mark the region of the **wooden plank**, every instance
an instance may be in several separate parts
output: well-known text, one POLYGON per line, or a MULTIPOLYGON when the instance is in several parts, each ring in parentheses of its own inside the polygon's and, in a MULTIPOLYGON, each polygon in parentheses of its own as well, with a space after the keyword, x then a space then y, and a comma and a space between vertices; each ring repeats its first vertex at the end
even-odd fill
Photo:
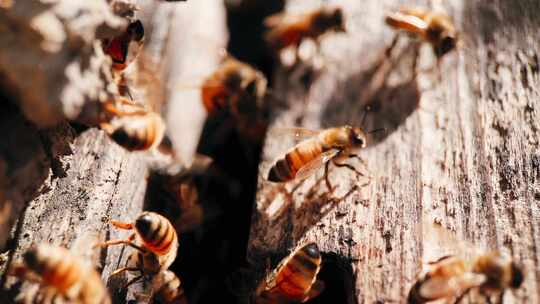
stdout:
MULTIPOLYGON (((293 79, 294 74, 283 70, 276 72, 274 90, 281 93, 289 102, 290 108, 278 115, 272 127, 288 127, 298 125, 311 128, 319 128, 349 124, 360 126, 366 103, 374 109, 368 114, 363 126, 367 130, 383 127, 388 129, 387 134, 377 134, 368 148, 360 152, 372 177, 371 183, 341 199, 353 186, 362 183, 346 170, 331 169, 331 181, 339 187, 331 194, 314 176, 302 183, 294 182, 285 187, 260 180, 248 252, 253 264, 261 266, 269 254, 277 252, 283 254, 303 240, 316 241, 323 252, 336 254, 353 269, 355 303, 366 303, 394 301, 403 303, 420 267, 421 259, 431 259, 458 249, 437 246, 428 240, 422 227, 423 220, 437 222, 457 236, 481 248, 506 250, 525 267, 527 279, 516 293, 507 292, 504 299, 512 303, 534 303, 540 300, 539 232, 540 227, 538 149, 539 127, 538 92, 538 18, 532 13, 538 9, 536 1, 523 1, 518 4, 508 1, 440 1, 431 5, 454 16, 464 46, 457 52, 445 57, 440 68, 442 80, 438 82, 436 73, 426 71, 413 78, 410 69, 414 53, 407 49, 407 39, 401 39, 397 48, 404 52, 394 64, 380 59, 394 35, 384 24, 382 15, 390 9, 397 9, 403 4, 389 0, 372 2, 340 1, 335 3, 345 8, 350 30, 346 35, 330 35, 323 40, 321 49, 326 65, 308 88, 293 79)), ((267 138, 260 176, 265 176, 272 162, 289 146, 282 139, 267 138)), ((436 64, 430 48, 422 47, 419 59, 420 69, 428 69, 436 64)), ((316 1, 304 1, 287 7, 294 12, 317 6, 316 1)))

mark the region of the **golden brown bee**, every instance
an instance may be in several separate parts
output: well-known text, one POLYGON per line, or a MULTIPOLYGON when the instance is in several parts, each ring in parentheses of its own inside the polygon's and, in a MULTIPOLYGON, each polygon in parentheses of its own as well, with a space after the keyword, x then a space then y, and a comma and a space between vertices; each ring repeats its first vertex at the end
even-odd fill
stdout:
POLYGON ((386 22, 387 24, 397 30, 403 30, 414 35, 431 44, 436 55, 439 58, 456 48, 458 38, 458 34, 450 17, 444 14, 419 8, 408 8, 386 15, 386 22))
POLYGON ((468 260, 455 256, 446 256, 438 260, 429 264, 429 270, 418 279, 411 289, 408 298, 408 303, 424 303, 440 299, 455 297, 461 298, 469 291, 473 288, 479 288, 482 293, 487 296, 496 293, 501 293, 508 288, 518 288, 523 281, 524 275, 520 267, 508 257, 498 252, 492 252, 479 255, 472 260, 468 260))
POLYGON ((111 302, 107 289, 103 283, 100 275, 90 264, 79 258, 71 254, 67 249, 47 244, 40 244, 29 249, 23 256, 23 264, 15 267, 11 272, 15 276, 40 283, 43 287, 44 294, 43 303, 52 303, 52 299, 58 294, 70 303, 93 304, 106 304, 111 302))
POLYGON ((256 290, 254 302, 258 304, 273 303, 302 303, 319 295, 324 288, 324 283, 316 278, 321 266, 322 259, 318 247, 315 243, 309 243, 300 247, 295 250, 279 264, 275 271, 271 273, 261 282, 256 290))
POLYGON ((278 53, 282 50, 288 47, 293 47, 298 48, 303 40, 308 38, 315 39, 330 31, 345 32, 344 17, 341 8, 330 8, 326 7, 306 14, 298 15, 294 15, 282 13, 267 17, 264 22, 269 29, 264 38, 268 43, 270 47, 278 53))
POLYGON ((123 244, 133 247, 137 250, 131 255, 127 266, 116 270, 110 275, 115 275, 125 271, 133 271, 141 273, 127 284, 129 285, 146 275, 153 276, 162 271, 167 269, 174 261, 177 255, 178 245, 179 245, 176 231, 168 219, 154 212, 143 212, 137 218, 134 223, 126 223, 112 220, 111 224, 119 228, 128 230, 135 229, 135 232, 126 239, 111 240, 97 245, 103 247, 114 245, 123 244))
POLYGON ((240 131, 249 138, 258 139, 263 137, 266 130, 267 124, 266 114, 267 110, 266 100, 267 90, 267 81, 263 74, 251 66, 228 56, 213 74, 206 78, 201 87, 201 97, 205 108, 210 116, 220 113, 225 113, 229 114, 236 120, 235 124, 240 131))
POLYGON ((114 71, 123 71, 130 63, 134 61, 139 54, 143 44, 144 36, 144 28, 140 20, 135 20, 129 24, 124 33, 111 39, 104 39, 102 42, 103 49, 106 54, 110 56, 113 62, 112 66, 114 71))
POLYGON ((346 167, 361 175, 355 168, 348 164, 338 163, 335 159, 346 157, 358 157, 357 155, 351 154, 345 155, 351 150, 357 148, 365 148, 367 144, 367 135, 362 129, 349 126, 342 126, 318 131, 314 131, 300 128, 286 129, 282 131, 294 131, 296 137, 312 137, 302 141, 286 153, 283 158, 277 160, 270 170, 268 174, 267 180, 273 182, 285 182, 297 179, 303 179, 308 177, 326 163, 325 176, 327 185, 330 190, 332 189, 328 179, 328 167, 330 159, 337 167, 346 167))
POLYGON ((152 297, 151 304, 187 304, 188 302, 183 289, 180 279, 171 271, 167 270, 162 271, 155 276, 152 282, 152 297))
POLYGON ((131 102, 121 97, 116 104, 109 102, 104 104, 104 112, 111 117, 99 125, 113 140, 121 146, 130 151, 135 151, 148 150, 154 148, 159 148, 168 153, 173 153, 170 147, 164 147, 169 144, 164 141, 166 128, 165 123, 160 115, 152 111, 147 110, 142 106, 131 102))

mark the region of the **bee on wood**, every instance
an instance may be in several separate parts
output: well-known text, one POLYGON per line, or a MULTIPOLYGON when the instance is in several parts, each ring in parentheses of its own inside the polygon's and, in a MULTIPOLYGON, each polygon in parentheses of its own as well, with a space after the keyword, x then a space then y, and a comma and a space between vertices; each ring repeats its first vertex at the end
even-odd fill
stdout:
POLYGON ((473 288, 479 288, 482 293, 487 296, 496 293, 501 293, 508 288, 519 288, 523 281, 524 275, 520 267, 508 257, 498 252, 491 252, 476 256, 471 260, 467 260, 457 256, 445 256, 436 261, 429 264, 429 270, 422 275, 415 283, 410 291, 407 302, 411 304, 422 303, 453 297, 458 297, 458 301, 473 288))
POLYGON ((130 151, 138 151, 158 148, 163 152, 169 154, 173 154, 171 143, 168 142, 165 135, 166 127, 165 122, 159 114, 149 110, 124 98, 120 98, 115 102, 106 102, 103 106, 103 111, 106 117, 104 122, 100 123, 100 128, 104 130, 110 137, 114 141, 121 146, 130 151))
POLYGON ((295 250, 279 264, 275 271, 271 273, 261 282, 256 290, 254 297, 254 302, 258 304, 271 303, 303 303, 319 295, 324 290, 324 282, 317 280, 317 275, 321 267, 321 263, 322 259, 318 247, 315 243, 309 243, 300 247, 295 250))
POLYGON ((406 8, 396 12, 388 14, 385 20, 388 25, 397 30, 402 30, 418 37, 422 40, 431 44, 434 52, 438 59, 456 48, 458 40, 458 33, 450 17, 442 13, 430 11, 425 9, 417 8, 406 8))
POLYGON ((270 48, 279 54, 284 49, 290 47, 294 47, 298 52, 298 48, 304 39, 312 39, 316 40, 324 34, 332 31, 337 32, 345 32, 344 16, 341 8, 333 8, 325 7, 306 14, 298 15, 294 15, 285 13, 281 13, 270 16, 265 19, 264 23, 269 29, 264 38, 267 42, 270 48))
POLYGON ((154 278, 152 282, 152 297, 151 304, 187 304, 188 302, 183 289, 181 281, 173 272, 169 270, 165 270, 157 274, 154 278))
POLYGON ((201 87, 201 97, 205 108, 210 116, 214 116, 220 113, 225 113, 231 115, 235 120, 235 124, 239 131, 249 138, 258 139, 263 137, 267 126, 267 112, 268 110, 266 102, 267 90, 267 81, 264 75, 258 70, 247 64, 228 56, 222 63, 215 72, 205 79, 201 87))
POLYGON ((44 294, 42 303, 52 303, 54 297, 58 295, 62 296, 69 303, 94 304, 106 304, 111 303, 111 299, 99 273, 88 263, 82 259, 77 257, 70 253, 67 249, 47 244, 41 244, 31 248, 23 254, 23 263, 14 267, 10 272, 14 276, 31 281, 39 283, 42 287, 44 294))
POLYGON ((113 64, 112 66, 114 71, 119 72, 123 71, 126 67, 136 59, 140 52, 144 41, 144 28, 140 20, 136 20, 131 22, 123 33, 118 36, 111 39, 105 39, 102 41, 103 51, 112 58, 113 64))
POLYGON ((144 277, 145 275, 154 276, 160 272, 166 270, 174 261, 176 257, 179 244, 176 232, 172 224, 165 217, 153 212, 143 212, 137 218, 134 223, 128 223, 112 220, 111 224, 120 229, 135 230, 127 239, 110 240, 97 245, 103 247, 114 245, 124 244, 136 249, 130 257, 126 267, 119 268, 112 273, 111 276, 127 271, 138 272, 141 274, 128 282, 126 286, 128 286, 144 277))
POLYGON ((365 148, 367 144, 367 134, 362 129, 349 126, 343 126, 317 131, 299 128, 287 129, 281 129, 276 132, 283 133, 293 132, 296 138, 307 137, 286 153, 282 158, 278 159, 268 172, 267 180, 273 182, 285 182, 307 178, 324 165, 325 165, 325 178, 327 186, 331 192, 332 188, 328 178, 328 171, 330 160, 336 167, 345 167, 362 176, 364 175, 351 165, 337 162, 338 159, 355 157, 361 160, 358 155, 350 154, 349 151, 354 149, 365 148))

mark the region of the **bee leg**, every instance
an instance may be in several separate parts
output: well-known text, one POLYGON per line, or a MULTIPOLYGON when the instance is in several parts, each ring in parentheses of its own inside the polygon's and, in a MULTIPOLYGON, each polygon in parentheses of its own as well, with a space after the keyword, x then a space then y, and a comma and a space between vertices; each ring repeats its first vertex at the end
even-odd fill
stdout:
POLYGON ((141 279, 142 279, 144 275, 142 274, 140 274, 140 275, 132 279, 125 284, 127 285, 124 285, 124 288, 128 288, 131 285, 135 283, 141 279))
POLYGON ((133 229, 133 224, 131 223, 127 223, 119 221, 113 220, 111 220, 110 223, 114 226, 121 229, 129 230, 133 229))
POLYGON ((325 165, 325 169, 324 174, 325 182, 329 192, 333 192, 334 189, 333 188, 330 183, 329 178, 329 167, 330 163, 328 160, 325 165))
POLYGON ((110 274, 109 277, 118 275, 119 274, 126 271, 132 271, 130 272, 137 271, 141 272, 141 269, 137 267, 122 267, 117 269, 110 274))
POLYGON ((392 54, 392 52, 395 47, 396 46, 400 36, 398 32, 394 37, 390 45, 386 48, 384 53, 387 58, 390 58, 392 54))
POLYGON ((147 251, 141 247, 137 245, 132 242, 133 238, 134 238, 134 234, 125 240, 120 239, 116 240, 111 240, 101 243, 95 245, 94 247, 106 247, 115 245, 124 244, 129 246, 144 253, 147 251))

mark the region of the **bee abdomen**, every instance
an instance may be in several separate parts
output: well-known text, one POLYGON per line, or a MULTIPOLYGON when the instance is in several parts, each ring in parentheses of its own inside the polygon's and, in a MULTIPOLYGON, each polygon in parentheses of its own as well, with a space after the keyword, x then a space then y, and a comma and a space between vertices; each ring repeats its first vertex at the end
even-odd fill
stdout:
POLYGON ((294 179, 296 172, 291 171, 291 167, 286 157, 285 158, 278 160, 275 165, 271 168, 268 174, 268 181, 275 182, 285 182, 294 179))
MULTIPOLYGON (((314 244, 309 244, 300 250, 285 266, 281 274, 283 282, 279 286, 284 292, 284 293, 294 297, 303 297, 309 290, 320 267, 320 254, 316 245, 314 244)), ((279 277, 277 281, 281 281, 279 277)))
POLYGON ((140 216, 138 217, 135 223, 135 226, 146 246, 152 251, 159 255, 164 255, 171 249, 173 244, 177 237, 174 228, 166 218, 156 213, 150 212, 145 212, 140 216))

